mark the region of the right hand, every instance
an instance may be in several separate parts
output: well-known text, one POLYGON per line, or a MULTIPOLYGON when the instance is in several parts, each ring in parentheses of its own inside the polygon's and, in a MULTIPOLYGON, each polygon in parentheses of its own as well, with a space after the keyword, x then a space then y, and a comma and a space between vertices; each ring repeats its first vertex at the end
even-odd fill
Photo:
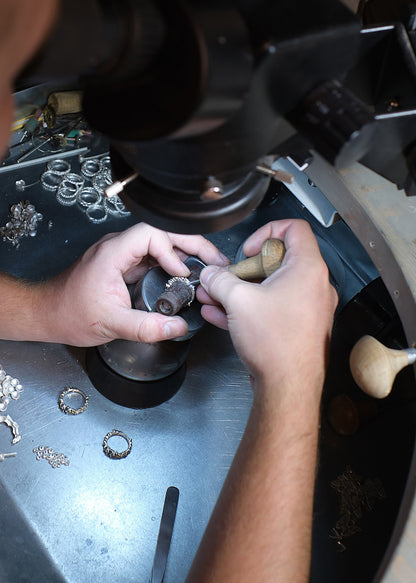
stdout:
POLYGON ((253 234, 246 242, 243 249, 248 257, 259 252, 264 241, 271 237, 284 239, 286 253, 280 268, 260 284, 244 282, 223 268, 209 266, 202 271, 198 299, 203 303, 202 314, 207 321, 221 328, 228 329, 238 354, 247 367, 254 380, 254 385, 275 386, 283 380, 287 381, 292 375, 311 380, 310 386, 321 386, 325 375, 327 351, 332 328, 334 311, 337 303, 337 295, 329 280, 327 267, 321 256, 317 242, 307 222, 299 220, 284 220, 269 222, 253 234))

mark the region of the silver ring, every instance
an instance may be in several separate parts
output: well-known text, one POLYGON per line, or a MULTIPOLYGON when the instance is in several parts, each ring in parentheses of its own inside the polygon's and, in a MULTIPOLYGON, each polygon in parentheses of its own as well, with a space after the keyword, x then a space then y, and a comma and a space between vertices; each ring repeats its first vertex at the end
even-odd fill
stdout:
POLYGON ((126 208, 121 200, 118 195, 116 195, 110 198, 104 197, 104 205, 107 210, 109 214, 119 217, 126 216, 130 215, 130 212, 126 208))
POLYGON ((103 171, 93 177, 92 179, 92 183, 95 189, 96 188, 99 192, 104 191, 104 188, 112 183, 111 178, 108 172, 103 172, 103 171))
POLYGON ((47 169, 55 174, 59 176, 63 176, 69 173, 71 169, 70 165, 66 160, 62 159, 52 159, 54 160, 50 160, 47 164, 47 169))
POLYGON ((95 224, 99 224, 103 222, 107 219, 107 210, 102 203, 96 203, 91 205, 86 208, 86 214, 88 218, 91 222, 95 224))
POLYGON ((121 431, 116 429, 114 429, 105 435, 103 442, 103 450, 105 455, 111 459, 122 459, 126 457, 130 452, 132 448, 132 440, 126 435, 121 431), (118 436, 123 438, 127 442, 128 446, 126 449, 120 452, 113 449, 108 445, 108 440, 114 436, 118 436))
POLYGON ((99 160, 97 159, 91 159, 83 162, 81 166, 81 174, 87 178, 91 178, 99 173, 101 169, 101 165, 99 160))
POLYGON ((68 191, 67 187, 63 187, 62 189, 58 187, 58 190, 56 194, 56 199, 61 205, 66 206, 71 206, 75 204, 76 202, 76 192, 74 192, 68 191))
POLYGON ((85 187, 78 191, 76 197, 78 203, 82 206, 86 208, 94 204, 99 204, 102 200, 102 194, 92 187, 85 187))
POLYGON ((110 170, 111 172, 111 159, 109 155, 104 155, 100 160, 100 166, 102 170, 110 170))
POLYGON ((63 182, 67 184, 71 184, 75 186, 77 190, 82 188, 84 184, 85 180, 81 175, 71 172, 70 172, 64 175, 63 182))
POLYGON ((59 396, 58 401, 59 408, 66 414, 77 415, 83 412, 87 409, 88 403, 88 396, 84 394, 81 390, 76 387, 66 387, 59 396), (84 402, 82 406, 76 409, 72 408, 64 401, 64 396, 73 394, 79 394, 83 398, 84 402))
POLYGON ((44 188, 50 191, 56 191, 60 184, 62 179, 62 177, 50 170, 46 170, 48 171, 43 172, 40 178, 41 183, 44 188))

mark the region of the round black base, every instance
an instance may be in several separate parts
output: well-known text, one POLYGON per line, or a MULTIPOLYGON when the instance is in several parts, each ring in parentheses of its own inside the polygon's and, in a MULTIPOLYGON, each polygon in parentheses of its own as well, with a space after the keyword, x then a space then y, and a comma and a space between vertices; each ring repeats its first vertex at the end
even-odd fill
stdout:
POLYGON ((186 364, 184 364, 174 373, 162 379, 153 381, 137 381, 126 378, 113 371, 104 361, 101 357, 96 348, 88 348, 86 355, 86 371, 91 381, 97 390, 107 398, 116 404, 135 409, 141 409, 154 407, 170 399, 179 389, 183 382, 186 372, 186 364))

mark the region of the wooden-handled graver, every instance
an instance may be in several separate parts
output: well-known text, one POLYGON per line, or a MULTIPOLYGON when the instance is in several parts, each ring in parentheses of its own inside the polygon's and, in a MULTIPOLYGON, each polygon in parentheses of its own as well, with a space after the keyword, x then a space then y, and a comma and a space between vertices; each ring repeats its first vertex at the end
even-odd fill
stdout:
POLYGON ((270 238, 263 243, 260 253, 256 255, 243 260, 234 265, 230 265, 228 269, 230 272, 242 279, 247 280, 261 279, 266 278, 279 268, 283 260, 285 253, 285 248, 284 244, 281 240, 274 238, 270 238))
POLYGON ((390 393, 396 376, 405 366, 416 362, 416 348, 410 348, 402 350, 390 349, 371 336, 365 335, 356 343, 351 352, 350 357, 350 369, 353 377, 358 386, 366 393, 371 396, 380 399, 387 397, 390 393))

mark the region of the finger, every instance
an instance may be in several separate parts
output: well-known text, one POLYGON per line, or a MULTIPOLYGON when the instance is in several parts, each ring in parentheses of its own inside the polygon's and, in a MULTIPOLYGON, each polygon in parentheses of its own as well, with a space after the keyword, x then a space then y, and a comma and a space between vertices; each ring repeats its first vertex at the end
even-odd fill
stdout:
POLYGON ((218 303, 213 300, 202 286, 203 285, 199 285, 196 289, 196 296, 198 301, 202 304, 215 305, 219 305, 218 303))
POLYGON ((208 266, 202 270, 200 277, 201 284, 211 298, 222 305, 228 313, 228 307, 232 304, 234 293, 243 286, 250 286, 251 284, 244 282, 225 269, 214 266, 208 266))
POLYGON ((180 337, 184 335, 188 332, 188 325, 181 317, 177 316, 170 318, 157 313, 152 313, 139 310, 125 308, 117 311, 110 326, 110 331, 114 338, 120 338, 133 341, 144 342, 150 343, 180 337))
POLYGON ((221 253, 213 243, 199 235, 184 235, 172 233, 168 233, 176 248, 183 250, 189 255, 196 255, 207 264, 211 264, 215 265, 224 266, 228 265, 230 261, 225 255, 221 253))
POLYGON ((263 226, 250 236, 245 243, 243 249, 246 255, 251 256, 259 252, 264 241, 272 237, 283 239, 286 247, 286 254, 290 258, 291 255, 306 257, 320 253, 318 244, 310 226, 306 221, 297 219, 286 219, 288 220, 273 221, 263 226))
POLYGON ((174 247, 178 247, 189 255, 198 255, 205 262, 223 265, 228 261, 212 243, 198 235, 193 236, 170 234, 142 223, 132 227, 121 234, 117 243, 117 252, 119 269, 124 273, 140 262, 145 255, 149 254, 156 259, 163 269, 173 275, 180 275, 185 276, 189 275, 189 270, 178 255, 174 247))
POLYGON ((172 241, 167 233, 163 231, 142 223, 129 229, 122 234, 122 238, 118 252, 121 255, 120 260, 123 273, 141 261, 144 256, 148 254, 155 259, 164 270, 173 275, 187 276, 190 272, 188 268, 174 250, 172 241))
POLYGON ((209 305, 204 305, 201 309, 201 314, 204 319, 209 323, 221 329, 226 330, 228 329, 228 320, 226 315, 224 311, 218 307, 209 305))
POLYGON ((142 279, 151 268, 157 266, 157 262, 148 256, 146 256, 139 264, 134 266, 123 274, 123 278, 126 284, 131 284, 136 283, 140 279, 142 279))

